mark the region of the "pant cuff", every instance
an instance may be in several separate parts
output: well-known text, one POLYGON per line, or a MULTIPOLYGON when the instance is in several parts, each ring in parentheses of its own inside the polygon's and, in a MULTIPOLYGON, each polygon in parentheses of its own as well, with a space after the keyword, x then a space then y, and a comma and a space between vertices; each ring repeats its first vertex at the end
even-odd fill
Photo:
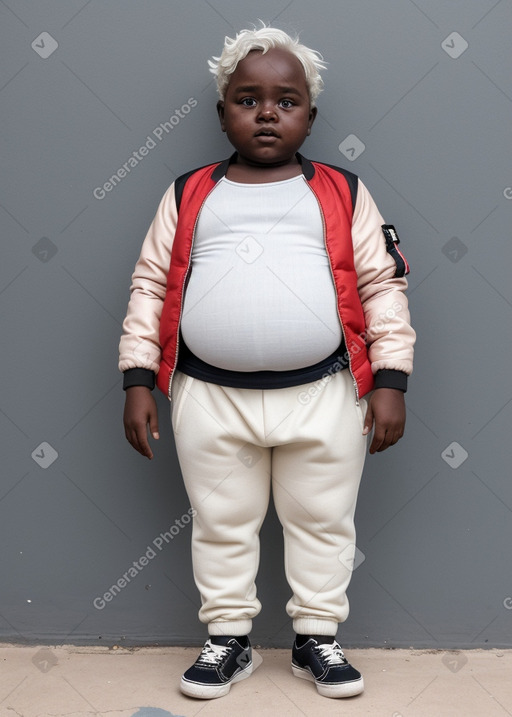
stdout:
POLYGON ((232 636, 241 636, 248 635, 252 628, 252 619, 244 619, 243 620, 223 621, 215 621, 208 623, 208 633, 212 636, 223 636, 227 635, 232 636))
POLYGON ((293 628, 296 634, 311 635, 315 635, 336 636, 338 628, 338 624, 336 621, 304 617, 306 618, 297 618, 293 620, 293 628))

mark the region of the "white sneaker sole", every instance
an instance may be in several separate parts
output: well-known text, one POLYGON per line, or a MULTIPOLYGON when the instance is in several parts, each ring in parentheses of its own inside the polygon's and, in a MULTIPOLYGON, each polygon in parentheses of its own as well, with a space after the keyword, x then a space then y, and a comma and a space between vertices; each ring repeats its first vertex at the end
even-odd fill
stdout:
POLYGON ((182 677, 180 684, 180 689, 185 695, 201 699, 214 699, 224 696, 229 693, 232 684, 243 680, 251 676, 253 669, 252 661, 248 666, 234 676, 229 682, 219 685, 207 685, 186 680, 182 677))
POLYGON ((293 675, 299 678, 308 680, 315 683, 319 694, 326 697, 333 698, 341 698, 354 696, 362 693, 364 689, 364 681, 362 677, 360 679, 342 684, 338 684, 328 685, 317 682, 314 676, 308 669, 298 667, 292 663, 292 669, 293 675))

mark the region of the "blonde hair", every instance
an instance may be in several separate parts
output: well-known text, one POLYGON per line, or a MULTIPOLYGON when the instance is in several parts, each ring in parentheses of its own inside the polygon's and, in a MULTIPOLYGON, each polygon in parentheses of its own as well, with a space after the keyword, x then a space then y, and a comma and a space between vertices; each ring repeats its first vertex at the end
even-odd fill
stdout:
POLYGON ((300 61, 304 70, 310 98, 310 103, 313 108, 319 94, 323 88, 323 82, 319 70, 326 69, 326 64, 320 53, 301 44, 298 37, 293 38, 284 31, 263 24, 262 28, 253 30, 245 29, 239 32, 234 39, 226 36, 223 50, 220 57, 214 57, 208 61, 210 71, 215 75, 219 97, 224 100, 226 91, 231 75, 236 69, 239 62, 245 58, 251 50, 260 50, 264 53, 273 48, 280 48, 288 50, 300 61))

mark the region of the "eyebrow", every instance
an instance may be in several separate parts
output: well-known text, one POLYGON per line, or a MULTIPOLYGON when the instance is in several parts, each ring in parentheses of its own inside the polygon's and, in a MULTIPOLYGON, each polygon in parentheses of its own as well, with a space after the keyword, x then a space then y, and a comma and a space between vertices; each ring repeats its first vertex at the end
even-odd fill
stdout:
MULTIPOLYGON (((302 93, 297 89, 290 86, 280 86, 275 88, 279 93, 284 94, 294 94, 299 95, 302 93)), ((259 85, 247 85, 243 86, 235 87, 235 92, 253 92, 258 91, 262 87, 259 85)))

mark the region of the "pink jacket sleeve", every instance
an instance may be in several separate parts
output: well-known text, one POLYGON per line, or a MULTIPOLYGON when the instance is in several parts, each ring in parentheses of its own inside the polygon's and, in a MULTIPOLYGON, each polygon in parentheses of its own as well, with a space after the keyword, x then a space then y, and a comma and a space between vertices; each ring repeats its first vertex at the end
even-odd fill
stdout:
POLYGON ((358 289, 364 312, 367 335, 368 354, 373 374, 382 369, 390 369, 402 371, 408 375, 412 373, 413 363, 413 349, 416 335, 411 325, 407 298, 405 294, 408 283, 405 277, 395 276, 397 266, 392 256, 388 253, 382 227, 385 222, 365 185, 359 180, 357 196, 352 226, 355 266, 358 277, 358 289))

